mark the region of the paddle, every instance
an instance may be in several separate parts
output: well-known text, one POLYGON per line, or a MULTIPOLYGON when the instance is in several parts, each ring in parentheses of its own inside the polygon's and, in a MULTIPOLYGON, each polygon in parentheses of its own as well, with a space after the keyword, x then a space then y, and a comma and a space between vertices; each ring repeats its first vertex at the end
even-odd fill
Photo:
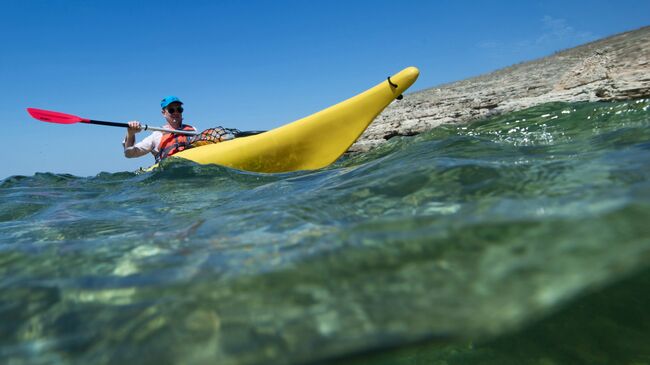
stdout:
MULTIPOLYGON (((62 124, 84 123, 108 126, 128 128, 129 127, 127 123, 110 122, 104 121, 93 120, 59 112, 32 108, 27 108, 28 113, 34 118, 41 121, 62 124)), ((152 127, 147 126, 149 125, 144 125, 141 129, 146 130, 161 131, 195 136, 199 134, 198 132, 175 130, 172 131, 167 129, 152 127)))
MULTIPOLYGON (((67 124, 84 123, 108 126, 128 128, 128 124, 124 123, 103 121, 93 120, 59 112, 32 108, 27 108, 28 113, 34 118, 41 121, 60 124, 67 124)), ((148 126, 147 124, 141 127, 144 130, 149 130, 196 136, 202 133, 192 131, 172 130, 148 126)), ((244 137, 259 134, 266 131, 237 131, 234 137, 244 137)))

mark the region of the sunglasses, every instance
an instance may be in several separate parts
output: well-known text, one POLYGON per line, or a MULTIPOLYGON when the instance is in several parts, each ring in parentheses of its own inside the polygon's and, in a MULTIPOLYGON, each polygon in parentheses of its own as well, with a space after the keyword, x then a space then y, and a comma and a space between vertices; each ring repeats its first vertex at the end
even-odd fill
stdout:
POLYGON ((184 109, 181 107, 175 108, 171 107, 173 108, 167 108, 168 113, 171 114, 178 112, 179 113, 183 113, 184 109))

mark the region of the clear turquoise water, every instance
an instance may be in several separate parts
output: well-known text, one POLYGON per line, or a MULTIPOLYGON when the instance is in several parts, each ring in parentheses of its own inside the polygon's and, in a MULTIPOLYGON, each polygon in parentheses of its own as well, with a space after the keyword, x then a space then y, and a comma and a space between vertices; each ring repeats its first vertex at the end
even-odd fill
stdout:
POLYGON ((550 104, 460 127, 445 126, 413 138, 395 138, 371 153, 345 158, 321 171, 273 175, 245 173, 215 166, 171 162, 155 173, 103 173, 87 178, 46 173, 11 177, 0 182, 0 358, 7 364, 297 364, 326 363, 381 364, 650 364, 650 287, 650 99, 622 103, 550 104))

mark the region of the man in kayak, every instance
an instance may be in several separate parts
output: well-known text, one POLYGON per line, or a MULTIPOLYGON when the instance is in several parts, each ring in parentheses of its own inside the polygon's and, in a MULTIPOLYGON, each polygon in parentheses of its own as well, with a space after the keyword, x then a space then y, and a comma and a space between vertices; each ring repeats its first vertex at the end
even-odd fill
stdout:
MULTIPOLYGON (((157 163, 163 159, 189 147, 190 143, 190 136, 181 134, 167 133, 156 131, 138 143, 135 143, 135 134, 140 132, 142 128, 139 121, 130 121, 128 124, 127 134, 123 143, 125 157, 130 158, 139 157, 147 154, 152 153, 157 163)), ((161 112, 167 123, 161 128, 175 130, 197 131, 194 127, 182 123, 183 119, 183 109, 181 100, 175 96, 169 96, 161 100, 162 111, 161 112)))

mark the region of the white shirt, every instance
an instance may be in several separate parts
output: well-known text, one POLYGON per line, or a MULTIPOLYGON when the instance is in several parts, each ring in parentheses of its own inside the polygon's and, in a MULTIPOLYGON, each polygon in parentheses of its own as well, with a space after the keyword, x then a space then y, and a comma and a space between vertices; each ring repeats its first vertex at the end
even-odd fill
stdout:
MULTIPOLYGON (((153 133, 145 138, 141 141, 137 143, 130 147, 125 147, 124 149, 124 153, 125 157, 129 158, 133 158, 142 156, 148 153, 152 153, 155 159, 160 153, 159 147, 163 136, 163 132, 158 131, 154 131, 153 133)), ((126 136, 122 143, 124 147, 125 146, 126 142, 126 136)), ((172 129, 167 126, 164 126, 160 128, 168 129, 172 129)), ((192 129, 196 132, 196 127, 192 129)))

